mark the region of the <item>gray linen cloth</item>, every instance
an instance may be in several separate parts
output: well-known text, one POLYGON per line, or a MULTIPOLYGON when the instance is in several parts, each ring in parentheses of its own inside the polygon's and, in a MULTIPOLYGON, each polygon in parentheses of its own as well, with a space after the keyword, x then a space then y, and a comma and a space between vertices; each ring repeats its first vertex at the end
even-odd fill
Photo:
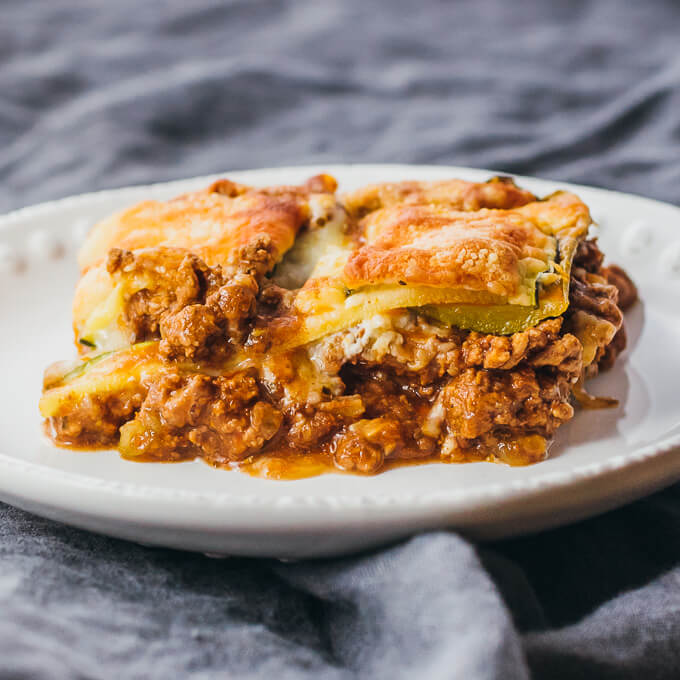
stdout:
MULTIPOLYGON (((78 192, 240 168, 320 162, 405 162, 467 165, 579 181, 680 202, 680 5, 675 2, 502 2, 367 2, 332 1, 148 2, 117 0, 106 3, 4 0, 0 5, 0 210, 78 192)), ((476 547, 452 532, 426 534, 374 553, 343 559, 293 564, 242 559, 217 561, 198 555, 142 547, 78 531, 0 505, 0 678, 463 678, 467 679, 678 678, 680 674, 680 498, 677 487, 607 515, 536 536, 476 547)))

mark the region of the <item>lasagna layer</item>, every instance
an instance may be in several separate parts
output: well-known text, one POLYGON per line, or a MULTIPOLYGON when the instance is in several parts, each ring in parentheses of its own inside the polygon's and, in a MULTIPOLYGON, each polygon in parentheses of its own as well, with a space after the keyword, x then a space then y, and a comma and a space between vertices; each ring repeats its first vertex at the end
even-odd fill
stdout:
POLYGON ((318 175, 300 186, 286 186, 258 189, 221 179, 206 189, 181 196, 166 202, 146 201, 101 222, 94 227, 80 253, 79 260, 83 275, 76 289, 73 311, 76 340, 80 348, 113 349, 143 340, 150 332, 141 333, 129 319, 140 316, 134 310, 144 306, 148 319, 143 330, 157 333, 160 317, 165 311, 188 305, 198 297, 206 276, 227 278, 244 271, 260 277, 271 271, 293 244, 299 230, 311 224, 323 224, 335 218, 339 210, 334 197, 336 181, 328 175, 318 175), (181 293, 175 292, 178 279, 181 283, 181 293))
MULTIPOLYGON (((520 466, 544 458, 556 429, 574 415, 573 399, 592 407, 612 403, 586 395, 582 380, 611 365, 626 344, 621 305, 636 300, 636 290, 622 269, 606 266, 595 241, 585 239, 590 220, 587 208, 576 196, 560 192, 541 201, 507 181, 378 184, 337 200, 330 177, 297 188, 254 190, 226 183, 235 199, 255 192, 265 204, 282 196, 296 204, 299 217, 288 222, 292 239, 266 211, 250 236, 216 255, 190 241, 142 239, 134 243, 119 234, 96 256, 91 269, 107 273, 108 291, 94 307, 104 330, 107 322, 123 329, 112 351, 90 353, 74 365, 57 364, 46 372, 40 408, 55 442, 69 447, 117 446, 126 459, 162 461, 201 458, 215 466, 236 465, 254 474, 279 478, 304 476, 334 469, 371 473, 403 462, 492 460, 520 466), (118 285, 127 292, 110 302, 118 285), (315 202, 324 204, 323 212, 309 208, 315 202)), ((225 232, 235 223, 225 218, 225 232)))
POLYGON ((301 344, 356 323, 372 314, 403 307, 425 307, 429 315, 448 325, 489 333, 508 334, 529 328, 545 318, 559 316, 567 309, 571 262, 578 244, 585 238, 591 221, 588 209, 575 195, 558 192, 542 201, 535 200, 515 209, 486 209, 470 212, 455 211, 440 205, 392 206, 368 213, 341 243, 335 242, 318 261, 309 278, 296 296, 294 307, 303 319, 296 342, 301 344))

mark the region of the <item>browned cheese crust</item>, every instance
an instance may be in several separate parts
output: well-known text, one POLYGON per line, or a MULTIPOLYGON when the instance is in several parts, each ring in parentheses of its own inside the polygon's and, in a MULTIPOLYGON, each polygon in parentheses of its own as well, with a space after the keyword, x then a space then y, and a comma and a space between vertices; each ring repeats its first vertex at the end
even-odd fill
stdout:
POLYGON ((183 195, 168 201, 144 201, 98 224, 90 234, 80 253, 79 260, 82 269, 86 270, 105 259, 111 248, 132 250, 162 247, 184 249, 201 258, 209 265, 224 265, 234 263, 243 247, 264 237, 270 242, 276 254, 280 255, 290 248, 300 227, 309 215, 307 200, 312 193, 333 193, 336 187, 335 180, 326 174, 311 178, 303 186, 285 186, 262 189, 250 187, 227 180, 218 180, 206 189, 183 195))
POLYGON ((483 290, 498 296, 510 297, 517 294, 523 266, 532 260, 541 262, 549 236, 543 226, 589 224, 588 208, 576 197, 569 194, 559 194, 545 201, 533 202, 513 210, 485 209, 472 212, 457 211, 438 205, 398 205, 372 212, 363 221, 364 245, 352 253, 345 268, 345 276, 350 285, 385 283, 401 283, 483 290))
POLYGON ((477 183, 454 179, 427 182, 407 181, 391 183, 372 184, 344 195, 343 202, 351 215, 361 217, 376 210, 397 205, 437 205, 463 211, 476 211, 484 208, 509 209, 523 205, 537 199, 533 194, 516 186, 511 178, 503 177, 496 177, 487 182, 477 183))

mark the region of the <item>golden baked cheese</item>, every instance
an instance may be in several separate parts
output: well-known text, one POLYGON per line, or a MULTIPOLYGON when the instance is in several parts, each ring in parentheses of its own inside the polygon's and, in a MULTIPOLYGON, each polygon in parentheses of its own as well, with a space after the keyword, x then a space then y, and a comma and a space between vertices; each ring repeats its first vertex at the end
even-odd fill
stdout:
POLYGON ((79 254, 79 263, 83 271, 104 260, 112 247, 132 250, 154 247, 173 247, 185 249, 200 257, 209 265, 225 265, 233 262, 242 247, 260 236, 266 236, 272 240, 281 255, 289 249, 301 224, 310 216, 309 197, 313 194, 332 195, 336 187, 336 181, 327 174, 311 178, 302 186, 287 186, 259 189, 225 180, 216 181, 206 189, 182 195, 167 201, 144 201, 112 216, 96 225, 90 233, 79 254))
POLYGON ((115 349, 136 342, 124 319, 124 306, 136 292, 165 286, 165 271, 158 267, 152 276, 128 273, 124 268, 115 274, 107 270, 106 260, 112 249, 127 251, 142 255, 162 249, 173 264, 167 270, 180 266, 184 255, 190 253, 207 265, 230 268, 237 267, 245 249, 264 242, 272 255, 272 266, 290 249, 301 226, 312 222, 329 220, 337 208, 334 193, 337 184, 330 175, 319 175, 298 186, 255 188, 225 180, 219 180, 206 189, 183 195, 168 201, 145 201, 104 220, 94 227, 78 256, 83 276, 76 289, 73 305, 73 321, 76 341, 80 348, 115 349))
POLYGON ((355 324, 373 314, 396 308, 425 307, 428 314, 442 322, 471 330, 502 334, 512 333, 536 324, 543 318, 560 315, 567 308, 571 261, 578 243, 585 238, 591 221, 588 209, 574 194, 559 192, 541 201, 537 200, 509 210, 490 209, 468 212, 453 210, 441 205, 393 205, 370 213, 359 222, 358 230, 345 236, 341 244, 335 234, 311 275, 296 297, 295 306, 303 321, 297 343, 306 342, 355 324))
POLYGON ((515 185, 513 178, 498 176, 484 182, 473 182, 457 179, 452 179, 429 181, 406 181, 370 184, 343 195, 343 203, 350 215, 360 217, 379 209, 396 205, 442 205, 455 210, 474 211, 486 208, 499 209, 508 209, 521 206, 537 199, 532 193, 515 185))

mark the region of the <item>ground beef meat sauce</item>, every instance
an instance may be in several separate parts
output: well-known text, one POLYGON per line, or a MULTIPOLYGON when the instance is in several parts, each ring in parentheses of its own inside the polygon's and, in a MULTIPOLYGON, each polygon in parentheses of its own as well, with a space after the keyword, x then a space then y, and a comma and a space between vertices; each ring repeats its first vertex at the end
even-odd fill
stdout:
MULTIPOLYGON (((626 345, 621 307, 632 305, 638 294, 624 271, 615 266, 605 267, 595 239, 581 243, 572 267, 569 311, 562 317, 544 320, 533 328, 504 337, 439 326, 415 310, 394 310, 291 351, 277 350, 299 322, 289 312, 293 292, 275 285, 267 276, 275 264, 271 243, 263 235, 244 246, 235 267, 208 266, 201 258, 178 249, 162 248, 134 252, 112 248, 107 261, 108 271, 146 278, 151 283, 128 300, 125 315, 137 341, 156 341, 165 368, 153 378, 111 398, 83 400, 71 416, 49 419, 49 431, 56 443, 80 446, 110 446, 118 443, 123 457, 136 460, 177 461, 199 457, 217 467, 235 466, 254 475, 283 479, 310 476, 331 470, 370 474, 397 465, 433 461, 461 462, 486 460, 524 466, 544 458, 556 429, 573 417, 572 392, 585 376, 610 367, 626 345), (223 369, 237 350, 248 358, 227 372, 223 369), (189 375, 178 367, 185 361, 197 362, 201 370, 189 375)), ((239 186, 225 181, 214 190, 237 193, 239 186)))
MULTIPOLYGON (((214 466, 237 465, 249 473, 276 478, 295 478, 337 469, 367 474, 400 464, 438 460, 457 462, 494 459, 518 466, 543 459, 556 429, 574 416, 570 392, 583 373, 583 346, 569 330, 571 317, 581 309, 617 327, 610 344, 598 348, 600 368, 622 350, 621 313, 616 304, 617 288, 605 282, 596 245, 590 241, 575 260, 571 316, 546 320, 533 328, 508 336, 495 336, 432 325, 426 318, 409 311, 395 312, 325 338, 305 348, 253 361, 257 366, 230 376, 168 374, 151 386, 135 418, 122 427, 121 450, 126 457, 148 460, 182 460, 199 456, 214 466)), ((210 345, 204 332, 204 315, 197 315, 201 322, 185 327, 186 345, 199 354, 210 345)), ((280 290, 265 294, 265 305, 282 305, 280 290)))

